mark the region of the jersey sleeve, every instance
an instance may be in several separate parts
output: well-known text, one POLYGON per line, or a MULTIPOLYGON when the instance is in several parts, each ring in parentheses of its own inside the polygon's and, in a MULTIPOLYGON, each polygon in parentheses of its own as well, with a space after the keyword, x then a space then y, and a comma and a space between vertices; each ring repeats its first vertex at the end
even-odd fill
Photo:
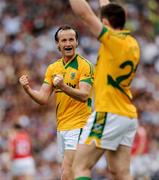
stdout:
POLYGON ((126 36, 123 34, 128 34, 126 33, 122 33, 122 31, 116 31, 112 29, 105 26, 103 26, 103 28, 98 38, 99 41, 105 46, 110 48, 110 51, 113 47, 117 46, 117 47, 121 45, 121 40, 126 36))
POLYGON ((101 43, 105 44, 109 38, 109 29, 105 26, 103 26, 103 28, 101 32, 98 37, 98 39, 101 43))
POLYGON ((49 66, 46 71, 44 81, 44 83, 46 83, 50 85, 52 85, 52 71, 51 66, 49 66))
POLYGON ((103 26, 103 28, 98 38, 98 39, 105 48, 107 48, 112 55, 113 53, 113 55, 118 57, 120 52, 116 53, 120 46, 121 50, 123 46, 123 43, 125 39, 130 33, 128 30, 117 30, 119 31, 106 27, 107 26, 103 26))
POLYGON ((93 84, 94 80, 94 68, 93 64, 87 61, 87 64, 83 67, 80 78, 80 82, 85 82, 91 85, 93 84))

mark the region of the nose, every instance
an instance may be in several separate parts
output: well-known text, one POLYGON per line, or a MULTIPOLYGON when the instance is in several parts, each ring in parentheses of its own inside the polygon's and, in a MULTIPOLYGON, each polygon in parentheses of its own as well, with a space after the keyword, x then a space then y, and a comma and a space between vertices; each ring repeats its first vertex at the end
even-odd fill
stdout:
POLYGON ((70 41, 66 41, 66 45, 68 46, 71 45, 70 41))

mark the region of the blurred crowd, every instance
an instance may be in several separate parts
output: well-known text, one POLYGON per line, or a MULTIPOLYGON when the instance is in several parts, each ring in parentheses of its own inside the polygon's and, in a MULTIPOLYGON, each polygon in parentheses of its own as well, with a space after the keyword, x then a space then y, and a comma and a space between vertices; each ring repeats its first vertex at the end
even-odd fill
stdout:
MULTIPOLYGON (((51 98, 49 105, 45 106, 36 105, 23 91, 18 82, 19 77, 23 74, 27 74, 31 82, 31 86, 38 89, 44 79, 44 74, 48 65, 61 56, 54 41, 54 34, 59 26, 63 24, 68 24, 72 25, 79 31, 80 43, 77 51, 95 64, 99 45, 96 39, 93 38, 74 15, 71 10, 67 0, 0 0, 0 180, 10 180, 10 161, 8 151, 8 137, 11 128, 14 122, 20 122, 27 130, 32 137, 33 145, 33 153, 36 163, 36 180, 60 180, 60 160, 57 149, 56 140, 56 117, 54 105, 54 97, 51 98)), ((132 156, 132 172, 136 180, 145 179, 150 179, 155 180, 159 179, 159 77, 159 0, 118 0, 118 2, 123 4, 126 9, 128 19, 127 28, 132 30, 133 34, 139 42, 141 47, 141 62, 138 68, 137 74, 132 87, 134 98, 134 102, 138 108, 139 116, 139 123, 142 128, 141 132, 144 132, 146 141, 146 150, 142 151, 136 151, 132 156)), ((109 174, 106 169, 106 163, 103 157, 95 167, 93 173, 94 180, 102 180, 109 179, 109 174)), ((99 5, 97 0, 89 0, 90 4, 96 13, 99 14, 99 5)), ((136 143, 139 149, 142 143, 136 143)))

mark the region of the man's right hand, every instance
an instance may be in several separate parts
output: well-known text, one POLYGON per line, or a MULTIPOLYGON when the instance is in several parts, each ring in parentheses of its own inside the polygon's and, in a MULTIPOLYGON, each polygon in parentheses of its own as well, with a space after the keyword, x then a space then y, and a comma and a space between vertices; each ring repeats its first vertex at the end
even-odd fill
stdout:
POLYGON ((19 79, 20 84, 24 87, 23 88, 28 95, 36 102, 41 105, 47 104, 48 102, 48 100, 53 90, 52 86, 45 83, 43 83, 40 89, 41 90, 35 90, 30 87, 29 84, 28 76, 26 75, 22 75, 19 79))

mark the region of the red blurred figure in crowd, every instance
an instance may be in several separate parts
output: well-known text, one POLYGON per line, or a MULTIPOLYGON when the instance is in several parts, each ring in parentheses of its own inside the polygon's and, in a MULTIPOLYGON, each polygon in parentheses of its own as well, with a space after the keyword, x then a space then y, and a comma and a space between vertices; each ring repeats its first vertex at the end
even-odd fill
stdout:
POLYGON ((142 155, 147 153, 148 151, 148 140, 147 133, 145 128, 141 126, 139 126, 134 140, 133 145, 131 152, 132 156, 142 155))
POLYGON ((13 178, 13 180, 34 180, 35 166, 34 160, 32 154, 32 144, 31 139, 28 133, 20 124, 17 123, 13 125, 13 129, 11 132, 9 142, 9 147, 11 162, 11 171, 13 178))

